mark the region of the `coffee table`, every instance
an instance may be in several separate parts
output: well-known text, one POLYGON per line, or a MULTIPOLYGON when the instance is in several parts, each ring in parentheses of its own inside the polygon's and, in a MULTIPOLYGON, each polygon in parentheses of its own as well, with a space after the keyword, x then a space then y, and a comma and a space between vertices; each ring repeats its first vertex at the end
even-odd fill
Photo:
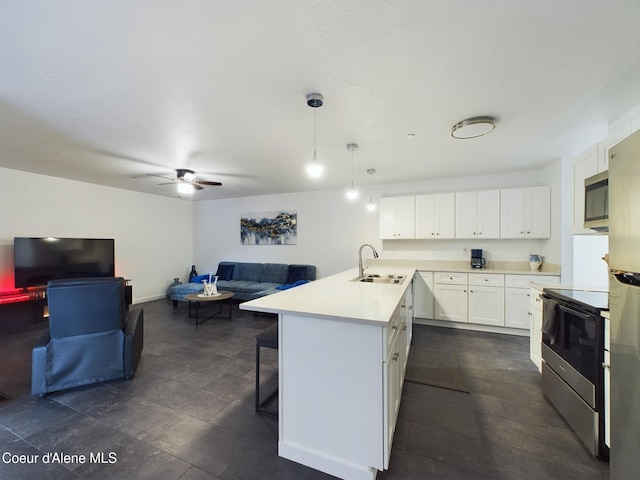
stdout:
POLYGON ((231 299, 234 295, 234 292, 226 291, 219 291, 217 296, 205 296, 201 293, 197 294, 189 294, 184 297, 188 302, 189 308, 189 318, 192 318, 192 303, 195 303, 195 324, 198 325, 199 321, 199 311, 202 303, 211 302, 218 302, 218 310, 204 319, 202 321, 212 318, 226 318, 231 320, 231 299), (226 300, 228 304, 228 316, 222 316, 222 303, 219 303, 226 300))

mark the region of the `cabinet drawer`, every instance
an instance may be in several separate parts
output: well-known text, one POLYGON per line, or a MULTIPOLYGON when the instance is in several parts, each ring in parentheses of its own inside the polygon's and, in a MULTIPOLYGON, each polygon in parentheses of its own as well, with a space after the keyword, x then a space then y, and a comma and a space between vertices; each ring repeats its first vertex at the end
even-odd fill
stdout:
POLYGON ((506 286, 516 288, 530 288, 531 282, 535 282, 541 284, 558 283, 560 277, 551 275, 529 275, 509 274, 505 276, 506 286))
POLYGON ((500 274, 470 274, 468 279, 469 285, 478 286, 504 286, 504 275, 500 274))
POLYGON ((443 272, 434 272, 434 283, 446 284, 450 284, 467 285, 467 273, 443 272))

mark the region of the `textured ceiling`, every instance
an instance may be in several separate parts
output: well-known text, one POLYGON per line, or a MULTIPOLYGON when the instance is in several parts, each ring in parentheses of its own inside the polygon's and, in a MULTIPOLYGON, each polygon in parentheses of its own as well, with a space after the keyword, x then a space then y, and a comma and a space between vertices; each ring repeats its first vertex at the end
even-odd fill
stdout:
POLYGON ((176 196, 174 187, 151 175, 172 176, 175 168, 190 168, 200 173, 200 179, 223 181, 223 187, 209 187, 193 195, 195 200, 346 187, 351 179, 351 155, 345 145, 354 142, 360 145, 354 155, 356 184, 367 186, 366 168, 377 168, 376 183, 393 183, 529 169, 575 153, 597 141, 611 121, 640 104, 640 2, 634 0, 443 1, 439 0, 338 1, 332 0, 213 1, 137 0, 119 1, 5 1, 0 18, 0 166, 161 195, 176 196), (493 115, 499 120, 493 134, 473 140, 453 140, 449 133, 453 123, 477 115, 493 115), (305 104, 308 92, 323 93, 326 104, 317 111, 317 152, 326 169, 324 178, 310 181, 303 171, 313 152, 313 110, 305 104))

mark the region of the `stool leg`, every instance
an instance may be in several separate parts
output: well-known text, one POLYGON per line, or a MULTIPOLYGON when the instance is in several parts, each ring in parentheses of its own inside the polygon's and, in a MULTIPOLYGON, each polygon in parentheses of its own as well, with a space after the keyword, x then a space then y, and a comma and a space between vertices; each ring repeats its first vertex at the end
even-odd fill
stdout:
POLYGON ((259 393, 260 375, 260 348, 259 344, 256 344, 256 374, 255 383, 256 381, 255 388, 255 411, 258 412, 260 407, 259 393))

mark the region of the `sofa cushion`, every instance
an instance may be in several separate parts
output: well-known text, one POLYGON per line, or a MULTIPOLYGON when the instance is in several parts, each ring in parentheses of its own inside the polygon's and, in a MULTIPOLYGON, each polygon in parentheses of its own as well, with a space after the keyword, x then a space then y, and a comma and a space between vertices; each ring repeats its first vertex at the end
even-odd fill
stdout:
POLYGON ((265 263, 263 266, 262 276, 261 281, 270 283, 283 284, 287 282, 289 271, 289 266, 285 264, 265 263))
POLYGON ((232 280, 249 281, 259 282, 262 277, 263 264, 259 263, 237 263, 232 275, 232 280))
POLYGON ((219 280, 227 280, 225 281, 231 280, 235 265, 234 263, 226 263, 220 262, 216 274, 219 278, 219 280))
POLYGON ((307 280, 307 265, 292 265, 294 264, 288 266, 288 276, 286 282, 282 282, 284 283, 291 284, 295 283, 300 280, 307 280))

